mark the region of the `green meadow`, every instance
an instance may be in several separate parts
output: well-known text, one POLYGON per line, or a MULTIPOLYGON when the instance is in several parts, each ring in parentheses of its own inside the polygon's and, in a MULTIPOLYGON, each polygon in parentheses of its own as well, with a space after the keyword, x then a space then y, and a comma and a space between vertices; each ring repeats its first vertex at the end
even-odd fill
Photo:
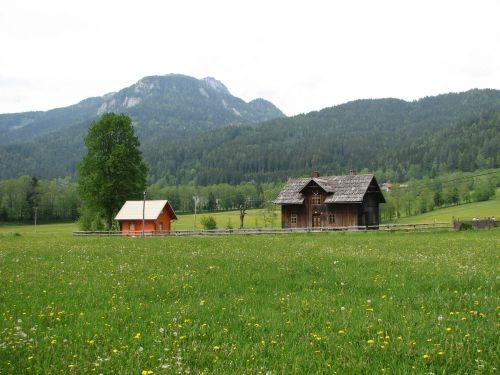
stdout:
POLYGON ((496 217, 498 220, 500 217, 500 190, 497 190, 496 195, 490 200, 482 202, 477 202, 449 207, 428 212, 423 214, 412 216, 402 218, 392 222, 397 223, 431 223, 435 221, 438 222, 451 222, 453 217, 470 221, 473 217, 480 218, 496 217))
POLYGON ((2 227, 0 240, 0 373, 53 374, 168 374, 172 373, 215 374, 307 374, 327 373, 350 374, 498 373, 499 333, 499 267, 500 233, 498 229, 481 231, 409 233, 363 232, 214 237, 114 238, 80 238, 69 235, 73 227, 67 225, 39 226, 36 233, 17 227, 2 227))
MULTIPOLYGON (((216 220, 218 229, 224 229, 230 227, 237 229, 240 225, 240 213, 239 209, 234 211, 208 212, 197 213, 196 218, 194 214, 187 214, 177 215, 178 219, 172 223, 172 230, 184 230, 203 229, 201 222, 202 217, 212 216, 216 220)), ((269 227, 281 227, 281 212, 279 206, 273 206, 271 211, 263 209, 251 209, 247 210, 244 219, 244 228, 269 227), (274 213, 274 218, 265 218, 266 213, 269 217, 271 212, 274 213)))

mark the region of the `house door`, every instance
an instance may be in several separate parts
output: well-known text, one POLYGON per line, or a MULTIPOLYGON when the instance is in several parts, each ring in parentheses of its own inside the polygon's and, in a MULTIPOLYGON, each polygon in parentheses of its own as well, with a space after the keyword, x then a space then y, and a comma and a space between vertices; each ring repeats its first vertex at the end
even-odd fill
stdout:
POLYGON ((321 215, 317 214, 313 214, 312 219, 312 226, 315 227, 321 227, 321 215))

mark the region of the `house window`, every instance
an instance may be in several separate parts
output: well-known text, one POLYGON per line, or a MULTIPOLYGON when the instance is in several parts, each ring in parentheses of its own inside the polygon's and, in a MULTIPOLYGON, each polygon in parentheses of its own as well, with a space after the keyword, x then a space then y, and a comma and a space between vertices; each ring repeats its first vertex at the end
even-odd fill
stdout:
POLYGON ((330 213, 329 216, 329 223, 334 223, 335 221, 335 215, 332 213, 330 213))
POLYGON ((321 195, 316 192, 314 192, 311 199, 311 203, 314 205, 317 205, 321 204, 321 195))
POLYGON ((131 222, 129 226, 130 230, 131 231, 135 231, 135 223, 131 222))
POLYGON ((290 220, 291 224, 297 224, 297 214, 291 214, 291 218, 290 220))

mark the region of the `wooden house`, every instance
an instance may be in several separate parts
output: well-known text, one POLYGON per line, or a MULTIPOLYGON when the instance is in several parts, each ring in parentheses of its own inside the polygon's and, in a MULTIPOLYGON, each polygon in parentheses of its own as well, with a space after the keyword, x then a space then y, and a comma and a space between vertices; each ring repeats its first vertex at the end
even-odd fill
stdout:
POLYGON ((176 215, 170 203, 166 200, 148 200, 144 201, 126 201, 114 219, 119 221, 122 234, 127 235, 142 234, 143 212, 144 207, 144 232, 148 234, 155 234, 168 233, 171 228, 171 222, 177 219, 176 215))
POLYGON ((380 222, 379 203, 385 203, 384 197, 376 180, 373 175, 357 175, 353 174, 340 176, 327 176, 321 177, 316 171, 311 178, 304 178, 290 179, 273 202, 282 206, 282 228, 330 227, 366 227, 377 228, 380 222))

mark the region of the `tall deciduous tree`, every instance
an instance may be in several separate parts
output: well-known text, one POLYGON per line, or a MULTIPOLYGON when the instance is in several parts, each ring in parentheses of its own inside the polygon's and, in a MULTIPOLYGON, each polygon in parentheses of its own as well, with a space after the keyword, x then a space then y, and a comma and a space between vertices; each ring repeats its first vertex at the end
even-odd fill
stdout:
POLYGON ((140 143, 134 132, 130 118, 123 114, 106 113, 97 121, 92 124, 84 141, 88 151, 78 165, 79 177, 78 190, 82 199, 87 207, 101 213, 105 220, 108 229, 111 228, 114 216, 126 200, 141 198, 146 185, 147 167, 143 160, 139 149, 140 143))

